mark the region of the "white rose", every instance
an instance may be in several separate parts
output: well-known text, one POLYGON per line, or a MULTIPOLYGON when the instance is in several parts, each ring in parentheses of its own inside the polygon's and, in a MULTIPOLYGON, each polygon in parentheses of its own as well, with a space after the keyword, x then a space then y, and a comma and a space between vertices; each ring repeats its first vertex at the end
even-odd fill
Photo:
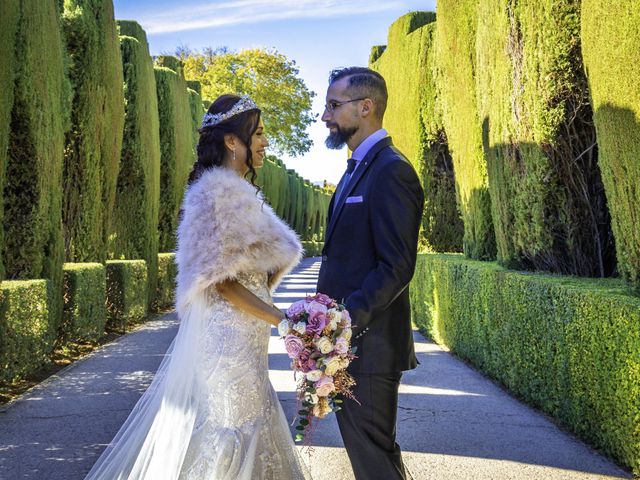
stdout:
POLYGON ((345 328, 341 334, 340 337, 345 339, 348 343, 351 339, 352 335, 352 329, 350 328, 345 328))
POLYGON ((303 322, 296 322, 298 323, 294 324, 293 329, 297 332, 301 334, 304 334, 306 330, 306 324, 303 322))
POLYGON ((336 330, 339 322, 341 321, 342 317, 342 316, 341 312, 334 308, 332 308, 327 312, 327 316, 330 320, 328 324, 330 326, 331 330, 336 330))
POLYGON ((317 404, 319 400, 319 396, 316 394, 306 394, 306 395, 305 399, 312 404, 317 404))
POLYGON ((290 327, 289 320, 285 318, 278 325, 278 330, 279 336, 283 337, 287 335, 290 331, 290 327))
POLYGON ((324 370, 325 375, 333 376, 336 372, 342 368, 342 363, 339 357, 331 357, 325 365, 326 365, 325 372, 324 370))
POLYGON ((322 354, 326 354, 330 353, 333 349, 333 345, 331 341, 326 337, 321 337, 320 339, 316 341, 316 346, 320 351, 322 354))
POLYGON ((318 381, 322 376, 322 371, 317 369, 316 370, 312 370, 306 373, 306 377, 308 381, 314 382, 318 381))

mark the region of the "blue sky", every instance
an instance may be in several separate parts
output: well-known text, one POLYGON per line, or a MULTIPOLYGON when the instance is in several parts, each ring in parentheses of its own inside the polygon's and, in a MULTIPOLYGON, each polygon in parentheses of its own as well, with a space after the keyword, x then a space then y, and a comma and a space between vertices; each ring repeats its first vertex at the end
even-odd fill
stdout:
MULTIPOLYGON (((151 54, 172 53, 179 44, 198 50, 210 46, 215 48, 225 46, 235 50, 257 47, 274 48, 296 61, 301 76, 309 88, 318 94, 314 101, 314 113, 322 113, 329 71, 334 68, 355 65, 366 66, 371 46, 387 43, 388 26, 399 17, 411 11, 424 10, 435 11, 436 0, 391 0, 383 1, 361 0, 220 0, 209 1, 196 0, 114 0, 116 18, 137 20, 147 32, 151 54)), ((324 143, 328 129, 319 120, 308 129, 314 145, 309 153, 296 158, 282 157, 288 167, 293 168, 304 177, 314 181, 327 180, 336 184, 346 165, 347 151, 327 150, 324 143)))

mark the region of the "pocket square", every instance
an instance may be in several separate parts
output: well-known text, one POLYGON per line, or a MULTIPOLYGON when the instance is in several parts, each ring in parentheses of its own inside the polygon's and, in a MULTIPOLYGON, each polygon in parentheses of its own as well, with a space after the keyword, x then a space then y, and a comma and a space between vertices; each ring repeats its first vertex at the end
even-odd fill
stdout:
POLYGON ((353 196, 351 197, 347 197, 345 203, 349 204, 354 203, 362 203, 363 201, 363 197, 361 196, 353 196))

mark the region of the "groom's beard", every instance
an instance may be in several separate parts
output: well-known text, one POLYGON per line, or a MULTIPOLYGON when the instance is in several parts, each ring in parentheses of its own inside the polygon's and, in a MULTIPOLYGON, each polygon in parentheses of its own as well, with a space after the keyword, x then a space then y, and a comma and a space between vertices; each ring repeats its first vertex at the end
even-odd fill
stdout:
POLYGON ((328 124, 327 127, 334 127, 337 129, 333 132, 330 132, 329 136, 326 138, 325 142, 326 146, 330 149, 341 149, 347 142, 358 130, 358 126, 353 127, 349 128, 342 128, 336 124, 328 124))

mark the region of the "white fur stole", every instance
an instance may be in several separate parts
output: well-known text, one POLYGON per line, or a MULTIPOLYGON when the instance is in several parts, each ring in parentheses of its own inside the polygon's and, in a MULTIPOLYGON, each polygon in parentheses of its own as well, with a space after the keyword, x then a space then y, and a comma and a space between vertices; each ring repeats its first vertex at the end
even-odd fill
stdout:
POLYGON ((178 229, 178 244, 176 259, 178 267, 176 301, 177 312, 183 312, 193 299, 211 285, 229 279, 234 279, 241 273, 266 272, 273 276, 272 285, 274 289, 281 280, 301 259, 302 247, 296 233, 282 220, 275 213, 250 183, 228 168, 215 167, 205 172, 188 189, 184 198, 182 216, 178 229))

